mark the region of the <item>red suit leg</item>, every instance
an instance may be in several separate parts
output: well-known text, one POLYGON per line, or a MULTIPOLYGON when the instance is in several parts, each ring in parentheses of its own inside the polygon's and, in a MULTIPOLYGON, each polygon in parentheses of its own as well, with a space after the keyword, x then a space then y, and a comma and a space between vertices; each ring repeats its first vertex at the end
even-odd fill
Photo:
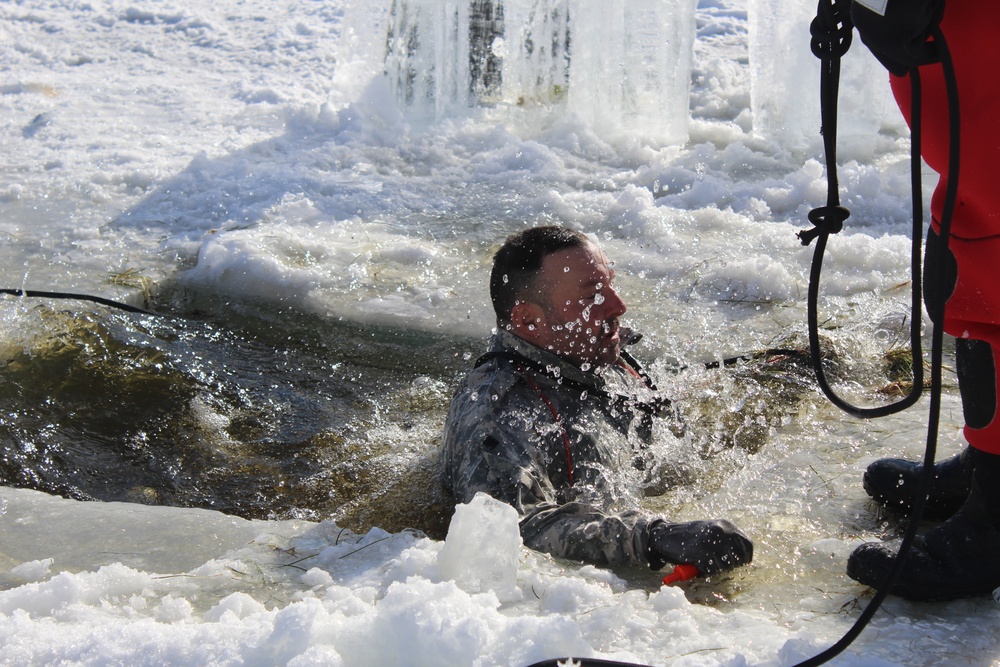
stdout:
MULTIPOLYGON (((1000 14, 988 3, 979 0, 949 1, 941 25, 953 60, 960 100, 961 136, 958 195, 951 228, 949 268, 943 277, 935 267, 937 254, 929 238, 927 257, 928 278, 945 282, 927 285, 928 298, 946 296, 944 331, 961 340, 975 340, 990 344, 992 354, 981 345, 959 346, 959 376, 967 422, 965 436, 974 448, 1000 455, 1000 421, 997 407, 1000 340, 1000 215, 1000 59, 1000 14)), ((939 229, 947 180, 949 157, 949 111, 942 66, 930 65, 920 68, 923 119, 922 154, 929 166, 942 175, 931 202, 933 232, 939 229)), ((908 122, 911 118, 909 77, 891 77, 892 90, 908 122)))

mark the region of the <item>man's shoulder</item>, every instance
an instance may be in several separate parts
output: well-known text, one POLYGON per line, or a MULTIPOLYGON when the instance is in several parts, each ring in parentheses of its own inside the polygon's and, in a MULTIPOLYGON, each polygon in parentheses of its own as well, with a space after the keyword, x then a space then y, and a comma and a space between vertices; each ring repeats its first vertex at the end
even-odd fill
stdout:
POLYGON ((483 357, 477 363, 467 374, 459 385, 452 401, 453 405, 457 402, 463 402, 471 404, 482 410, 486 410, 501 403, 503 398, 518 386, 521 378, 514 368, 501 357, 483 357))
POLYGON ((452 399, 443 432, 442 451, 446 488, 460 496, 469 488, 470 480, 478 474, 485 474, 486 469, 481 467, 484 455, 488 452, 494 457, 519 460, 525 457, 524 446, 526 440, 518 435, 517 420, 512 417, 521 412, 526 400, 520 388, 524 386, 515 370, 503 359, 492 359, 471 369, 459 385, 452 399))

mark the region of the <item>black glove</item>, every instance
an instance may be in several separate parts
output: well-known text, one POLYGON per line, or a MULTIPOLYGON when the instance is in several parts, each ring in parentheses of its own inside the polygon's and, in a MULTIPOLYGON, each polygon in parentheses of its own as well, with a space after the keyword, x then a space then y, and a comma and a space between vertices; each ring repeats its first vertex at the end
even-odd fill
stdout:
POLYGON ((656 519, 647 526, 647 541, 649 560, 652 568, 658 569, 667 563, 678 564, 692 564, 704 575, 711 575, 751 562, 753 553, 753 544, 735 525, 725 520, 697 521, 682 523, 669 523, 661 519, 656 519))
POLYGON ((892 73, 902 77, 911 68, 939 61, 940 57, 936 44, 926 41, 942 18, 946 0, 888 0, 884 16, 868 8, 859 0, 854 0, 851 9, 851 18, 862 40, 881 63, 892 73))

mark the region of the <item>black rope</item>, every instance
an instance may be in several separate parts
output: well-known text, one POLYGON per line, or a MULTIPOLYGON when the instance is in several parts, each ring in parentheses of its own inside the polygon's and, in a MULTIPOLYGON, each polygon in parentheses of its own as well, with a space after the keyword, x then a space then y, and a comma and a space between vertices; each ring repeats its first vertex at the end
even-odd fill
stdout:
POLYGON ((648 665, 644 665, 637 663, 594 658, 559 658, 545 660, 531 664, 527 667, 567 667, 571 665, 575 667, 649 667, 648 665))
MULTIPOLYGON (((934 477, 934 465, 940 416, 942 380, 943 330, 945 299, 940 299, 931 304, 931 318, 934 323, 932 337, 930 402, 926 445, 921 478, 913 509, 891 569, 868 604, 850 629, 833 645, 819 654, 800 663, 794 667, 813 667, 824 664, 844 651, 865 629, 899 577, 907 554, 917 533, 934 477)), ((934 39, 940 50, 949 107, 949 154, 948 181, 940 222, 942 248, 939 260, 938 276, 945 275, 951 224, 956 199, 959 173, 959 156, 960 125, 958 92, 953 66, 944 36, 938 28, 934 29, 934 39)), ((921 90, 918 69, 914 67, 909 72, 912 88, 911 141, 919 143, 920 135, 919 112, 921 104, 921 90)), ((913 172, 915 201, 920 187, 919 162, 910 165, 913 172)), ((913 259, 918 264, 919 255, 913 259)), ((821 372, 817 362, 817 373, 821 372)))
POLYGON ((820 0, 816 16, 810 24, 811 50, 821 62, 821 133, 824 138, 824 148, 827 160, 828 184, 828 197, 827 206, 815 209, 809 213, 809 219, 814 225, 813 229, 800 232, 798 235, 804 245, 808 245, 815 238, 820 237, 822 242, 830 234, 840 232, 850 212, 839 203, 839 185, 836 168, 837 107, 839 92, 841 58, 851 46, 853 35, 853 24, 850 17, 851 3, 838 0, 820 0))
POLYGON ((817 16, 810 27, 813 38, 811 44, 813 53, 821 59, 821 123, 828 180, 827 202, 825 206, 813 209, 808 216, 814 227, 797 233, 804 246, 817 241, 812 260, 807 301, 807 313, 810 348, 819 388, 834 404, 851 415, 862 418, 881 417, 901 411, 917 403, 923 388, 923 371, 921 341, 922 306, 920 261, 922 246, 923 210, 920 181, 920 103, 914 105, 911 136, 911 165, 913 216, 913 227, 911 247, 911 305, 910 330, 913 383, 911 391, 902 399, 889 405, 862 408, 854 405, 839 396, 827 380, 822 361, 822 351, 819 336, 818 307, 820 279, 828 235, 840 232, 850 212, 840 204, 836 151, 840 61, 851 42, 850 2, 820 0, 817 16))
POLYGON ((120 302, 97 296, 73 293, 16 289, 4 288, 0 288, 0 294, 5 294, 19 297, 65 299, 81 300, 88 301, 115 308, 128 312, 142 314, 154 314, 149 311, 120 302))

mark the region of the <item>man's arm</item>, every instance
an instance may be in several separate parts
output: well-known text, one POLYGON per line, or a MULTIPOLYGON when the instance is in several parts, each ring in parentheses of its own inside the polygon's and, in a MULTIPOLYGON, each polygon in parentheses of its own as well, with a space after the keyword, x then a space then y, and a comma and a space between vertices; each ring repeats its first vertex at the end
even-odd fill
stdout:
POLYGON ((612 566, 651 566, 646 530, 650 519, 636 510, 618 514, 607 514, 585 503, 573 502, 560 505, 542 502, 534 505, 522 520, 520 526, 522 537, 526 545, 534 549, 562 558, 612 566))
POLYGON ((470 498, 479 490, 515 507, 521 517, 520 532, 526 546, 561 558, 609 566, 648 566, 656 570, 668 563, 695 565, 702 574, 712 575, 752 561, 753 543, 733 524, 724 520, 695 521, 675 523, 637 511, 610 513, 591 503, 576 501, 560 502, 542 466, 522 463, 517 446, 505 451, 499 444, 495 444, 479 469, 490 482, 479 484, 473 482, 466 487, 470 498))
MULTIPOLYGON (((699 521, 674 524, 638 511, 606 512, 598 502, 585 502, 561 481, 552 481, 545 456, 563 450, 559 430, 545 428, 546 421, 534 402, 480 388, 477 392, 461 391, 453 401, 445 431, 443 454, 445 484, 459 502, 468 502, 480 491, 514 507, 520 515, 520 530, 525 546, 562 558, 600 565, 647 565, 656 569, 667 563, 692 563, 704 574, 712 574, 751 562, 753 543, 728 521, 699 521), (504 409, 490 409, 502 400, 504 409)), ((559 464, 552 464, 553 474, 559 475, 559 464)))

